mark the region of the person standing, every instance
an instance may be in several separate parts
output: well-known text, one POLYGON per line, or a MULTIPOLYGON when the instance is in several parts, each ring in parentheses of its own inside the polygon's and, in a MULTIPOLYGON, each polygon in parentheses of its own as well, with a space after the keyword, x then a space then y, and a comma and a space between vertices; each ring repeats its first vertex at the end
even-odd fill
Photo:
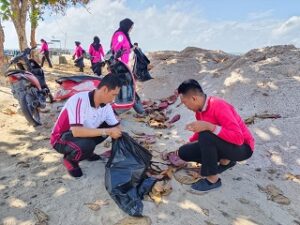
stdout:
POLYGON ((79 41, 75 41, 75 51, 73 55, 73 59, 75 59, 75 66, 78 67, 79 67, 79 71, 81 72, 85 71, 83 70, 84 66, 84 51, 82 47, 81 48, 81 43, 79 41))
POLYGON ((101 75, 101 63, 103 60, 104 55, 104 51, 102 45, 100 44, 100 40, 98 36, 95 36, 93 42, 89 47, 89 53, 91 57, 91 64, 93 72, 99 76, 101 75))
POLYGON ((45 60, 46 59, 50 68, 52 68, 52 64, 49 57, 49 52, 48 43, 43 39, 39 40, 41 41, 41 48, 40 53, 44 54, 43 55, 41 65, 41 67, 43 67, 45 60))
POLYGON ((114 33, 111 40, 111 50, 115 53, 120 50, 122 50, 124 51, 120 59, 122 62, 128 65, 129 63, 129 61, 131 49, 132 48, 134 47, 131 42, 129 34, 130 33, 132 29, 134 24, 133 21, 128 18, 127 18, 119 22, 119 27, 114 33))

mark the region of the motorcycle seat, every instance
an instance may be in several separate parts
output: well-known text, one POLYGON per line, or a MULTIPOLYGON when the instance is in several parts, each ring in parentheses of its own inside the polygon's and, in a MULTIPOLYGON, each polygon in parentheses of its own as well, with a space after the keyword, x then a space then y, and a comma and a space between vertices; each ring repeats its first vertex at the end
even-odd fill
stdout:
POLYGON ((60 84, 65 81, 72 81, 78 83, 79 83, 86 80, 100 80, 101 82, 101 78, 99 77, 84 75, 78 75, 78 76, 62 77, 61 77, 57 79, 56 80, 57 83, 60 84))
POLYGON ((24 73, 24 70, 9 70, 5 72, 5 75, 8 76, 19 73, 24 73))

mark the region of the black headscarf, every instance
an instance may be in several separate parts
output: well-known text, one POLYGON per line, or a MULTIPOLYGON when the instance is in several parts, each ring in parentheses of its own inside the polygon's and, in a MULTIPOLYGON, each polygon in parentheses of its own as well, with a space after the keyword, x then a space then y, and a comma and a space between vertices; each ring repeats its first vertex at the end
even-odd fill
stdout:
POLYGON ((42 42, 46 42, 44 43, 49 44, 43 39, 39 40, 42 42))
POLYGON ((120 31, 124 33, 124 34, 127 38, 129 42, 130 46, 131 49, 133 46, 132 44, 128 33, 130 29, 134 23, 133 21, 128 18, 124 18, 126 19, 121 20, 119 24, 119 29, 115 31, 115 33, 120 31))
POLYGON ((97 36, 95 36, 94 39, 93 43, 92 44, 92 45, 97 52, 99 50, 101 46, 99 37, 97 36))

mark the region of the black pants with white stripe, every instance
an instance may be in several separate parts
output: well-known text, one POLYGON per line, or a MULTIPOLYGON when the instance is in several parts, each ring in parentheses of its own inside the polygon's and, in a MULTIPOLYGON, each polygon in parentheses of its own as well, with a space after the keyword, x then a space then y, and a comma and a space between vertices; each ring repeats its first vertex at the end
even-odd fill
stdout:
POLYGON ((184 145, 179 148, 178 155, 182 160, 186 161, 190 161, 197 162, 202 164, 201 169, 201 175, 204 176, 216 175, 217 173, 218 163, 220 159, 227 159, 233 161, 242 161, 250 158, 253 152, 248 144, 244 144, 240 146, 225 141, 220 138, 214 134, 208 131, 203 131, 205 132, 200 132, 198 141, 190 143, 184 145))
MULTIPOLYGON (((94 137, 74 137, 71 131, 66 131, 68 132, 63 133, 61 137, 56 143, 53 148, 58 152, 62 154, 64 154, 64 158, 70 161, 77 162, 90 158, 93 154, 96 146, 105 140, 108 136, 102 137, 104 136, 94 137)), ((113 127, 108 125, 104 122, 99 128, 106 128, 113 127)))

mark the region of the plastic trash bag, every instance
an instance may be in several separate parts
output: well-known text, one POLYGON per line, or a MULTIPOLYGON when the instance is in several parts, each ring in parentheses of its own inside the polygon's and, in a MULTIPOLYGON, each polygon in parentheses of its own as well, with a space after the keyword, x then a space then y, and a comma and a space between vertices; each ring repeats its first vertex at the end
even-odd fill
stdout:
POLYGON ((121 209, 126 213, 132 216, 142 216, 143 208, 142 200, 144 195, 148 194, 151 190, 156 181, 154 178, 149 178, 144 174, 150 165, 152 156, 149 151, 140 145, 126 133, 123 132, 122 137, 116 140, 113 140, 112 147, 112 154, 106 165, 105 176, 105 185, 106 189, 112 198, 121 209))

